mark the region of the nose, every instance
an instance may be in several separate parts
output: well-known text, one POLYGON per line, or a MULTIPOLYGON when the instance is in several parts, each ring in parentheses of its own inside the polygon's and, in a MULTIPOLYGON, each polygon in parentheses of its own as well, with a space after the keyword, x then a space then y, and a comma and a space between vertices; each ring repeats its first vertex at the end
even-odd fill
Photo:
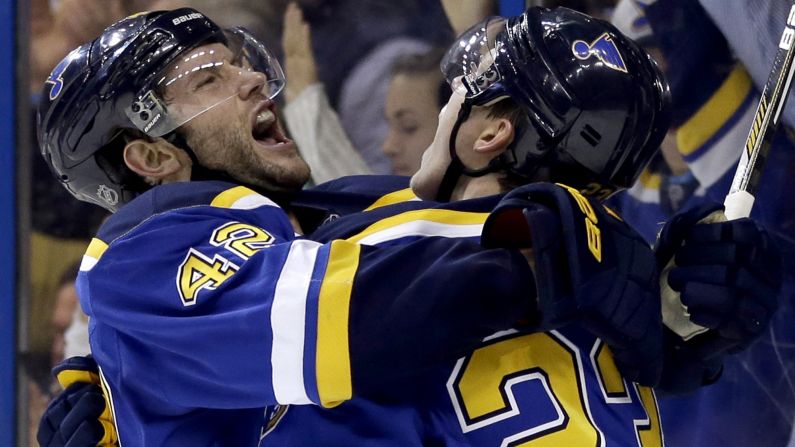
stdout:
POLYGON ((241 73, 242 78, 239 87, 238 94, 241 99, 245 100, 258 93, 262 92, 263 86, 267 81, 266 75, 260 72, 254 71, 249 71, 241 73))
POLYGON ((398 139, 393 131, 389 130, 386 136, 382 146, 382 152, 389 157, 394 158, 398 154, 400 150, 398 142, 398 139))

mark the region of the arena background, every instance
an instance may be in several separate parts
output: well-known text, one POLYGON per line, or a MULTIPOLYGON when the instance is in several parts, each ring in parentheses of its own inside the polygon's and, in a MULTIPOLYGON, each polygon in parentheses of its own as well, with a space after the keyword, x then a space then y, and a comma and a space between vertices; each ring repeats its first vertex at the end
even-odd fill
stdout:
POLYGON ((17 396, 15 383, 17 379, 15 355, 20 346, 17 342, 16 332, 18 327, 16 315, 19 305, 25 301, 19 297, 17 284, 23 280, 15 266, 25 264, 17 261, 17 240, 24 240, 18 236, 17 223, 17 204, 19 200, 16 184, 23 177, 17 168, 17 159, 20 150, 15 145, 17 128, 16 76, 17 34, 17 5, 15 0, 0 1, 0 446, 16 446, 17 422, 17 403, 22 401, 21 396, 17 396))

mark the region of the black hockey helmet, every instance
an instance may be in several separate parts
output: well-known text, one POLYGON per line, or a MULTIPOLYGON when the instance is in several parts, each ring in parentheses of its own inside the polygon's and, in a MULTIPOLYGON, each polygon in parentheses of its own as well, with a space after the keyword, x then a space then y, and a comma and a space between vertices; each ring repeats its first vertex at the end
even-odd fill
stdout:
MULTIPOLYGON (((252 71, 263 73, 262 81, 272 99, 284 86, 284 76, 278 62, 260 42, 244 29, 223 30, 202 14, 188 7, 171 11, 145 12, 128 17, 110 26, 96 39, 75 49, 55 67, 46 82, 38 112, 38 137, 42 154, 53 172, 72 195, 81 200, 97 204, 113 211, 142 192, 142 181, 124 165, 121 155, 127 131, 151 137, 173 137, 177 128, 191 119, 234 96, 212 103, 203 104, 192 98, 184 97, 179 106, 170 106, 171 98, 165 97, 166 87, 181 82, 195 82, 197 75, 207 76, 214 70, 229 69, 237 75, 252 71), (191 51, 208 43, 220 43, 229 50, 191 51)), ((194 159, 193 151, 184 147, 194 159)))
POLYGON ((504 169, 528 181, 534 180, 540 169, 546 169, 549 180, 565 183, 592 195, 605 196, 618 189, 630 187, 658 148, 668 128, 670 119, 670 94, 666 80, 648 54, 609 23, 563 7, 553 9, 532 8, 514 18, 490 17, 463 34, 447 53, 441 64, 443 73, 452 86, 466 96, 458 125, 464 120, 472 106, 490 105, 504 98, 511 98, 522 110, 527 126, 517 126, 517 135, 511 148, 484 169, 474 170, 463 167, 455 154, 451 139, 452 172, 440 188, 450 190, 460 174, 475 176, 504 169))

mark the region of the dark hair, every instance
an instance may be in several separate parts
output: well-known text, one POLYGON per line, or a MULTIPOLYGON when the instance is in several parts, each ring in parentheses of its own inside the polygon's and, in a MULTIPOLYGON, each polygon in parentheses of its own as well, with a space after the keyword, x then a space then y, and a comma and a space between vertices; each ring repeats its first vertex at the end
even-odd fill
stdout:
POLYGON ((402 55, 397 57, 392 65, 391 76, 394 77, 401 74, 415 75, 420 74, 438 74, 439 80, 437 95, 437 103, 439 108, 443 107, 448 101, 452 91, 446 80, 442 77, 439 67, 442 59, 446 52, 446 48, 435 47, 424 53, 414 53, 402 55))
POLYGON ((126 164, 124 160, 124 149, 128 143, 137 139, 141 139, 151 142, 155 140, 137 129, 122 129, 108 144, 98 151, 95 155, 96 162, 113 181, 121 185, 127 190, 141 193, 151 188, 151 185, 147 184, 143 177, 132 171, 126 164))
POLYGON ((524 116, 524 113, 517 103, 510 98, 505 98, 488 107, 487 117, 492 118, 506 118, 514 125, 518 125, 524 116))

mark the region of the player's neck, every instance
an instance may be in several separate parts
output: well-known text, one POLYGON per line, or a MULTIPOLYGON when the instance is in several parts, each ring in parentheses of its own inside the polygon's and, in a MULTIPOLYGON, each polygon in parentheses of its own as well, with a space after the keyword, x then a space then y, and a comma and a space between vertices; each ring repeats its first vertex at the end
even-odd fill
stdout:
POLYGON ((298 219, 292 211, 288 209, 289 210, 285 210, 292 225, 296 234, 302 235, 304 234, 302 228, 298 219))
POLYGON ((481 177, 469 177, 462 174, 451 196, 451 201, 470 199, 489 196, 505 192, 500 183, 498 174, 494 173, 490 173, 481 177))

